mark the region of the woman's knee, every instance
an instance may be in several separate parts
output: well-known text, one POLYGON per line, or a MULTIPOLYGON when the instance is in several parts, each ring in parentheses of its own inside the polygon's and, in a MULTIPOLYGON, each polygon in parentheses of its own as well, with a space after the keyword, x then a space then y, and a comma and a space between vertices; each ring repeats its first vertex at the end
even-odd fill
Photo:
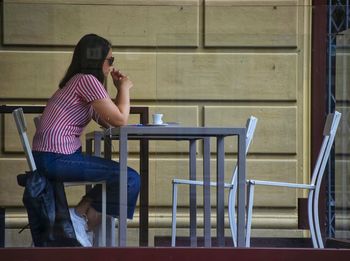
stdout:
POLYGON ((132 189, 138 192, 140 189, 141 182, 140 177, 140 175, 133 169, 132 168, 128 168, 128 186, 134 188, 132 189))

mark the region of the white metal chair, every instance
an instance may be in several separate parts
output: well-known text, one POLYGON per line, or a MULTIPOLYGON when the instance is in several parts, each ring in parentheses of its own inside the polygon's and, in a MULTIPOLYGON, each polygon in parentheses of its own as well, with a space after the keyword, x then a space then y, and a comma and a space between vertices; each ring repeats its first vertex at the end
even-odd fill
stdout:
MULTIPOLYGON (((235 219, 235 206, 237 186, 237 165, 234 169, 232 177, 230 183, 225 183, 223 187, 229 189, 228 206, 228 213, 231 232, 234 245, 235 247, 237 244, 236 239, 237 231, 235 219)), ((176 223, 177 201, 177 197, 178 185, 190 185, 203 186, 204 182, 200 181, 180 179, 174 179, 172 182, 173 186, 172 201, 172 231, 171 246, 176 246, 176 223)), ((247 153, 253 137, 257 122, 257 118, 255 117, 251 116, 247 121, 246 126, 247 130, 246 135, 246 155, 247 153)), ((217 182, 210 182, 210 186, 216 186, 217 182)))
MULTIPOLYGON (((12 112, 17 128, 20 138, 26 157, 29 167, 31 171, 35 171, 37 169, 35 163, 30 145, 27 134, 27 126, 24 118, 23 109, 21 108, 17 108, 12 112)), ((106 246, 106 182, 102 181, 98 182, 67 182, 63 184, 66 186, 74 186, 91 185, 102 184, 102 224, 101 246, 106 246)), ((35 117, 34 122, 37 128, 40 121, 40 117, 35 117)))
MULTIPOLYGON (((106 246, 111 247, 115 246, 114 232, 115 224, 115 220, 113 216, 106 215, 102 212, 102 224, 93 231, 94 237, 93 247, 106 246)), ((67 182, 63 184, 68 187, 71 186, 77 186, 86 185, 86 187, 91 187, 91 185, 102 184, 102 198, 106 193, 106 186, 105 182, 100 182, 96 183, 88 182, 67 182)), ((41 115, 34 117, 34 123, 36 128, 38 128, 40 123, 41 115)), ((97 136, 99 137, 94 139, 94 141, 100 148, 101 140, 101 136, 97 136)), ((102 210, 105 209, 106 207, 106 199, 104 202, 102 199, 102 210)), ((100 156, 100 152, 99 155, 94 156, 100 156)))
POLYGON ((252 179, 247 181, 248 187, 247 193, 248 193, 247 227, 246 242, 246 247, 250 246, 251 229, 254 192, 255 185, 272 186, 300 189, 305 189, 309 190, 308 199, 308 218, 311 236, 312 241, 314 248, 324 248, 319 223, 318 208, 320 188, 325 169, 335 137, 336 132, 341 118, 341 113, 336 111, 328 115, 326 121, 323 133, 324 138, 323 141, 312 176, 310 184, 300 184, 280 182, 266 181, 256 180, 252 179))

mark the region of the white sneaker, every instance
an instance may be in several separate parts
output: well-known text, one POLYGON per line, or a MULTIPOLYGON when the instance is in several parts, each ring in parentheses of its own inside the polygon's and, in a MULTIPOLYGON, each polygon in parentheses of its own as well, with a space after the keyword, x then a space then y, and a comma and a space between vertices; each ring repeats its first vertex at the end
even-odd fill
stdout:
POLYGON ((77 215, 74 208, 70 208, 69 211, 72 222, 76 236, 77 240, 79 241, 82 246, 87 247, 92 247, 92 244, 91 235, 88 234, 87 227, 87 223, 85 219, 84 218, 77 215))

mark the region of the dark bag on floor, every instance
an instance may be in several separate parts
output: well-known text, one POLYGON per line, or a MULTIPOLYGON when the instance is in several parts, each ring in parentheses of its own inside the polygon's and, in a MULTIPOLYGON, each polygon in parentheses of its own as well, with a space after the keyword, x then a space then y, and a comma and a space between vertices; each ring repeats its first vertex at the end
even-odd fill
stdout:
POLYGON ((65 194, 63 182, 51 182, 37 171, 33 171, 18 175, 17 180, 19 185, 25 187, 23 198, 23 202, 28 214, 29 224, 34 245, 38 247, 81 246, 76 239, 73 227, 70 218, 67 201, 65 194))

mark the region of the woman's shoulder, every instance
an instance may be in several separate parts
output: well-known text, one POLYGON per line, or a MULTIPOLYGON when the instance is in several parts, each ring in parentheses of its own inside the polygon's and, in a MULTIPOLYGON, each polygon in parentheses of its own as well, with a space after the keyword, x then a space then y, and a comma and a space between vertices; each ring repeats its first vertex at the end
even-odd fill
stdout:
POLYGON ((76 74, 78 84, 77 85, 76 92, 80 95, 84 97, 85 97, 89 102, 91 98, 95 99, 99 99, 109 97, 103 85, 102 84, 94 75, 90 74, 78 74, 77 76, 76 74))
POLYGON ((95 85, 101 86, 102 86, 102 85, 98 79, 92 74, 84 74, 80 73, 75 75, 81 83, 91 85, 97 86, 95 85))

